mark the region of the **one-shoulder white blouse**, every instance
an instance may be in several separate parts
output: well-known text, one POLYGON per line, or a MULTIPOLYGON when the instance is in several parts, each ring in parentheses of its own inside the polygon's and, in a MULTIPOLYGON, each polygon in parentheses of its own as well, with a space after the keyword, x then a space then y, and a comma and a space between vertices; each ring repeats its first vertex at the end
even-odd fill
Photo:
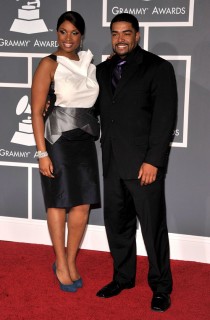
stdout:
POLYGON ((85 51, 81 51, 78 53, 79 57, 79 61, 71 60, 66 57, 62 56, 57 56, 57 61, 58 65, 54 77, 54 87, 56 99, 55 106, 77 108, 89 108, 93 106, 98 96, 99 88, 96 78, 96 67, 91 62, 93 55, 90 50, 85 51))
POLYGON ((99 90, 99 86, 96 79, 96 67, 91 63, 93 55, 90 50, 78 52, 79 61, 71 60, 69 58, 62 56, 56 56, 56 60, 58 64, 54 75, 53 88, 55 100, 54 106, 52 111, 46 119, 45 124, 45 138, 52 144, 56 142, 62 134, 63 132, 79 128, 95 137, 98 137, 100 129, 98 119, 93 115, 91 111, 98 96, 99 90))

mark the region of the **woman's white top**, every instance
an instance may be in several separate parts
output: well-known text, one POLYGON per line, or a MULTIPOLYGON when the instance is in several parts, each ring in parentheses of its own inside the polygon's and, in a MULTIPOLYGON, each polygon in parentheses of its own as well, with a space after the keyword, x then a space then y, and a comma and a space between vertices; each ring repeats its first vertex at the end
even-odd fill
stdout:
POLYGON ((99 91, 99 87, 96 78, 96 67, 91 63, 93 56, 90 50, 82 51, 78 53, 79 57, 79 61, 71 60, 69 58, 62 56, 57 56, 57 61, 58 65, 54 77, 54 88, 56 97, 56 101, 55 105, 58 106, 67 108, 69 107, 78 108, 89 108, 93 106, 97 98, 99 91))
POLYGON ((98 120, 94 115, 92 111, 95 102, 98 96, 99 90, 99 86, 96 79, 96 67, 91 63, 93 56, 90 50, 82 51, 78 53, 79 57, 79 61, 71 60, 69 58, 62 56, 56 56, 56 60, 58 64, 54 76, 54 87, 55 103, 52 111, 47 118, 45 124, 45 138, 52 144, 56 142, 62 134, 63 132, 79 128, 84 131, 95 137, 98 137, 100 128, 98 120))

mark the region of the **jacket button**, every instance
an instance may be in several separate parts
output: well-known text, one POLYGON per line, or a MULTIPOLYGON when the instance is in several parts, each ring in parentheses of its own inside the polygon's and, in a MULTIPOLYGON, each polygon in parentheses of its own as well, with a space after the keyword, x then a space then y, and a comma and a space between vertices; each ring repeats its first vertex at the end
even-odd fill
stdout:
POLYGON ((112 102, 114 105, 116 101, 114 100, 112 102))
POLYGON ((112 118, 111 122, 114 123, 114 120, 112 118))

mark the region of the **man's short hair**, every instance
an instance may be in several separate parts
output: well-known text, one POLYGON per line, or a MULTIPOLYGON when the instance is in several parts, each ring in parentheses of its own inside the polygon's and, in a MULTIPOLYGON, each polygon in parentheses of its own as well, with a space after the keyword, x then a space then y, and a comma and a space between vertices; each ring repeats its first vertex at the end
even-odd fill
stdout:
POLYGON ((131 14, 126 13, 122 13, 117 15, 112 19, 110 26, 110 28, 112 31, 112 27, 113 23, 118 22, 127 22, 131 23, 133 28, 138 32, 139 30, 139 23, 136 17, 131 14))

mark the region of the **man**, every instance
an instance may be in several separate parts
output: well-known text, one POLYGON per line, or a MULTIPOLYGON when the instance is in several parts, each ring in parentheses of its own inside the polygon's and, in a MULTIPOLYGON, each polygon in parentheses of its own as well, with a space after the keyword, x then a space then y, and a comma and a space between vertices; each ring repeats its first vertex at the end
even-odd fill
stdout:
POLYGON ((140 48, 138 44, 140 37, 138 21, 133 15, 123 13, 114 17, 110 25, 112 40, 112 44, 115 55, 101 64, 97 68, 97 78, 100 88, 100 93, 96 106, 100 115, 102 135, 101 139, 104 182, 104 217, 106 230, 111 253, 114 261, 113 281, 96 293, 98 297, 108 298, 119 294, 122 290, 134 287, 136 272, 136 217, 139 219, 149 261, 148 283, 153 293, 151 308, 156 311, 166 311, 170 305, 170 294, 172 290, 172 278, 169 259, 169 246, 164 195, 164 185, 165 171, 173 129, 175 124, 177 104, 177 95, 176 82, 172 65, 167 61, 140 48), (117 84, 118 73, 117 68, 123 70, 121 77, 117 84))

